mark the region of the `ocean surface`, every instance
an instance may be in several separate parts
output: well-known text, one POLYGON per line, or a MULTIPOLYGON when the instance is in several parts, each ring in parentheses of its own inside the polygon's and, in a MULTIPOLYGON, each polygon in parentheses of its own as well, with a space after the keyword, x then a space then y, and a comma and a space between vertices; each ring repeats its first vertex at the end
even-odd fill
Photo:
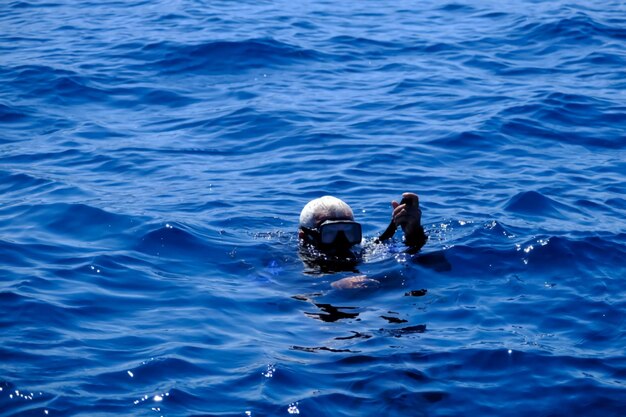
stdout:
POLYGON ((8 1, 0 3, 0 416, 449 416, 623 416, 626 410, 626 8, 623 1, 275 1, 203 1, 197 0, 125 1, 8 1), (364 229, 363 258, 353 271, 322 272, 303 262, 298 250, 297 227, 300 210, 310 200, 329 193, 350 203, 364 229), (401 232, 387 245, 372 242, 388 225, 392 202, 408 190, 419 194, 428 241, 419 254, 405 254, 401 232), (331 283, 358 274, 371 280, 360 289, 336 289, 331 283))

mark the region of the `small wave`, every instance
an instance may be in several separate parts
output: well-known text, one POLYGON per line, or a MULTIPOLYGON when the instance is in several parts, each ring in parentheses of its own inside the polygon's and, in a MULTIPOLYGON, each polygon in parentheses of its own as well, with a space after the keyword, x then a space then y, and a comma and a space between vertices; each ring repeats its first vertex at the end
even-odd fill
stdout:
POLYGON ((541 239, 539 243, 535 241, 528 242, 525 246, 528 256, 528 264, 534 267, 553 269, 557 267, 562 270, 566 268, 572 268, 578 271, 594 271, 604 268, 604 265, 619 265, 621 259, 626 259, 626 246, 596 237, 589 237, 579 240, 570 239, 557 236, 541 239))
POLYGON ((523 232, 518 232, 512 227, 495 220, 483 224, 481 227, 476 227, 469 236, 463 238, 464 242, 478 245, 487 244, 493 246, 499 244, 510 245, 512 239, 518 234, 523 232))
MULTIPOLYGON (((34 225, 55 235, 58 240, 61 236, 79 241, 93 243, 98 241, 119 242, 123 244, 125 238, 130 231, 138 225, 138 220, 131 217, 112 213, 102 209, 83 204, 52 203, 54 204, 47 204, 16 206, 11 209, 11 213, 14 218, 18 218, 22 228, 29 224, 34 225)), ((62 240, 57 242, 61 244, 62 240)), ((22 233, 23 236, 28 236, 22 233)))
POLYGON ((151 255, 170 257, 200 257, 212 251, 213 247, 203 240, 197 237, 193 234, 175 225, 166 224, 143 235, 135 246, 135 250, 151 255))
POLYGON ((615 122, 625 117, 624 109, 607 100, 578 94, 557 92, 546 94, 542 92, 537 94, 533 101, 525 105, 509 107, 501 111, 498 117, 507 120, 501 128, 508 133, 523 132, 536 137, 595 147, 620 148, 624 146, 624 138, 612 133, 615 122), (578 126, 576 132, 572 132, 572 126, 578 126))
POLYGON ((13 173, 4 171, 0 171, 0 193, 4 195, 22 195, 25 193, 31 195, 38 192, 42 188, 51 185, 53 181, 37 177, 24 173, 13 173))
MULTIPOLYGON (((112 86, 112 80, 102 77, 87 76, 76 72, 43 65, 28 65, 12 68, 6 75, 15 74, 16 81, 11 83, 18 91, 22 91, 26 96, 56 104, 67 105, 75 105, 99 103, 116 107, 128 108, 138 106, 162 106, 174 108, 181 107, 197 102, 197 100, 180 91, 155 86, 149 87, 129 85, 125 86, 112 86)), ((0 106, 0 119, 6 118, 10 121, 19 121, 28 115, 24 112, 17 112, 13 109, 0 106)))
POLYGON ((596 21, 586 13, 579 12, 574 15, 569 17, 560 18, 547 22, 533 22, 519 28, 516 32, 519 40, 523 39, 527 42, 532 41, 538 41, 540 42, 550 40, 551 44, 557 42, 562 45, 569 42, 574 43, 578 46, 585 44, 594 44, 594 37, 608 37, 617 40, 621 40, 626 39, 626 31, 622 28, 614 28, 606 26, 596 21))
POLYGON ((153 70, 163 74, 193 73, 216 74, 239 72, 255 69, 275 67, 324 59, 320 53, 271 39, 250 39, 241 41, 217 41, 193 45, 176 43, 167 41, 149 44, 143 47, 138 55, 132 58, 150 62, 149 66, 153 70))
POLYGON ((91 85, 90 79, 72 71, 58 69, 43 65, 29 65, 13 69, 18 75, 18 81, 14 82, 14 86, 27 93, 29 97, 42 98, 51 103, 64 105, 73 104, 79 105, 94 102, 100 102, 108 100, 107 92, 103 89, 91 85))
POLYGON ((159 381, 161 384, 169 379, 173 380, 193 376, 200 376, 205 374, 208 370, 194 363, 184 359, 176 357, 164 357, 150 360, 130 369, 120 372, 106 373, 101 376, 107 380, 113 381, 122 379, 128 381, 128 370, 132 375, 133 383, 149 383, 153 381, 159 381))
POLYGON ((522 257, 517 251, 513 244, 508 245, 476 246, 461 244, 457 244, 452 247, 444 251, 447 262, 450 263, 452 271, 462 271, 466 274, 480 273, 484 275, 488 272, 497 275, 503 272, 510 273, 516 273, 522 271, 522 257))
POLYGON ((547 94, 539 93, 535 98, 531 104, 527 104, 520 106, 515 106, 507 108, 501 111, 502 116, 507 117, 521 115, 534 116, 543 108, 557 108, 561 111, 571 112, 580 117, 584 116, 591 111, 595 113, 597 108, 607 108, 612 104, 608 101, 586 95, 570 93, 565 93, 557 91, 552 91, 547 94))
POLYGON ((461 132, 453 132, 445 136, 434 139, 428 142, 431 145, 442 147, 460 149, 465 149, 469 152, 478 148, 498 146, 507 142, 505 137, 496 133, 490 133, 478 131, 463 131, 461 132))
POLYGON ((608 199, 605 203, 611 207, 626 211, 626 199, 624 198, 619 198, 615 197, 617 198, 612 198, 608 199))
MULTIPOLYGON (((13 291, 0 291, 0 301, 4 307, 8 309, 12 313, 2 316, 2 324, 5 325, 7 320, 14 320, 18 322, 23 326, 32 325, 38 327, 42 324, 42 320, 45 319, 46 326, 52 329, 64 328, 68 328, 68 323, 75 323, 74 310, 73 308, 57 304, 39 297, 23 295, 13 291)), ((36 343, 36 337, 32 338, 36 343)))
POLYGON ((536 191, 528 191, 526 192, 521 192, 512 197, 505 205, 505 210, 521 214, 532 216, 548 217, 565 218, 560 209, 566 207, 566 206, 553 200, 546 196, 536 191))
MULTIPOLYGON (((424 55, 447 55, 457 53, 462 50, 461 46, 451 42, 418 40, 408 43, 394 42, 354 36, 343 35, 333 37, 328 40, 328 48, 334 52, 333 60, 343 62, 347 61, 367 59, 368 61, 374 59, 383 59, 391 55, 403 55, 407 56, 424 55)), ((404 70, 413 72, 417 67, 410 63, 396 62, 385 62, 378 70, 385 71, 397 71, 404 70)))
POLYGON ((20 108, 15 106, 11 106, 0 103, 0 122, 7 123, 14 123, 22 121, 29 117, 29 111, 20 108))
POLYGON ((597 67, 608 68, 612 67, 619 70, 615 72, 616 77, 620 77, 623 72, 619 71, 624 69, 626 65, 626 60, 623 56, 616 53, 608 52, 597 52, 597 51, 588 54, 585 56, 570 60, 564 62, 564 65, 571 66, 585 66, 592 65, 597 67))
MULTIPOLYGON (((539 108, 540 114, 553 119, 559 119, 559 123, 564 127, 561 129, 556 129, 541 121, 524 117, 511 118, 502 124, 501 131, 509 137, 527 136, 529 138, 554 142, 574 144, 592 148, 623 149, 626 145, 626 136, 618 134, 614 135, 609 131, 610 137, 602 137, 602 130, 591 131, 586 127, 581 127, 575 132, 571 131, 571 126, 566 127, 563 122, 564 118, 563 114, 556 111, 543 109, 539 108)), ((581 123, 580 119, 577 123, 581 123)))
POLYGON ((328 42, 334 52, 338 54, 341 54, 343 59, 350 58, 358 58, 363 55, 366 55, 371 58, 376 57, 381 57, 390 51, 399 49, 402 46, 393 42, 376 40, 363 37, 358 37, 346 35, 341 35, 330 38, 328 42))
POLYGON ((58 7, 62 5, 61 3, 47 2, 41 2, 35 1, 37 2, 27 1, 14 1, 9 3, 8 7, 15 9, 27 9, 34 8, 32 9, 41 8, 51 8, 58 7))
POLYGON ((457 3, 449 3, 440 7, 439 10, 444 12, 463 13, 471 13, 475 11, 475 9, 471 6, 465 4, 457 3))
POLYGON ((73 149, 66 149, 68 150, 56 151, 40 152, 36 153, 27 151, 20 152, 19 154, 0 155, 0 161, 9 161, 13 163, 32 164, 43 162, 49 160, 54 160, 58 163, 63 164, 67 164, 69 160, 76 159, 83 156, 80 151, 73 149))

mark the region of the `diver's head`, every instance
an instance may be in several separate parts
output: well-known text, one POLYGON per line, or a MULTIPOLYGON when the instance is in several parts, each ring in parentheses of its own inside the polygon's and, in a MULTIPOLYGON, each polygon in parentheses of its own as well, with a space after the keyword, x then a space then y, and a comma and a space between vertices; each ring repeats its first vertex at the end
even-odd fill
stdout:
POLYGON ((325 196, 309 202, 303 209, 300 215, 299 234, 300 240, 326 253, 337 254, 347 252, 353 246, 361 242, 362 236, 361 225, 354 221, 353 212, 349 205, 337 198, 330 196, 325 196))

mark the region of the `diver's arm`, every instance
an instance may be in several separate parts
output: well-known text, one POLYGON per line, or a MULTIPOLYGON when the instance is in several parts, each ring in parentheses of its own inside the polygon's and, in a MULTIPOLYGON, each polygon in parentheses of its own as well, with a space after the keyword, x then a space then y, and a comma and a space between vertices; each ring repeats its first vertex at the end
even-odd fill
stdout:
POLYGON ((418 250, 426 243, 427 237, 421 224, 421 210, 419 207, 419 197, 413 193, 405 192, 402 196, 403 198, 401 204, 393 200, 391 204, 393 209, 392 220, 396 225, 401 227, 405 235, 405 244, 413 250, 418 250))
POLYGON ((343 278, 331 283, 332 288, 339 290, 352 289, 374 288, 380 286, 380 281, 373 279, 369 278, 365 275, 357 275, 343 278))

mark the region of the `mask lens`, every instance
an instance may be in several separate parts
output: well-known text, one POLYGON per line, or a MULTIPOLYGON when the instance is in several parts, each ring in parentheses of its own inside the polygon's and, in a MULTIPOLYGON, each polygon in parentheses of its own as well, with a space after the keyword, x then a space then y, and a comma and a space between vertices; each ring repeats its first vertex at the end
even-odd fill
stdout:
POLYGON ((342 221, 340 222, 335 222, 322 224, 319 229, 320 231, 321 243, 324 244, 329 245, 335 242, 340 234, 343 234, 348 242, 353 245, 361 242, 362 235, 361 234, 361 227, 359 223, 347 221, 342 221))

